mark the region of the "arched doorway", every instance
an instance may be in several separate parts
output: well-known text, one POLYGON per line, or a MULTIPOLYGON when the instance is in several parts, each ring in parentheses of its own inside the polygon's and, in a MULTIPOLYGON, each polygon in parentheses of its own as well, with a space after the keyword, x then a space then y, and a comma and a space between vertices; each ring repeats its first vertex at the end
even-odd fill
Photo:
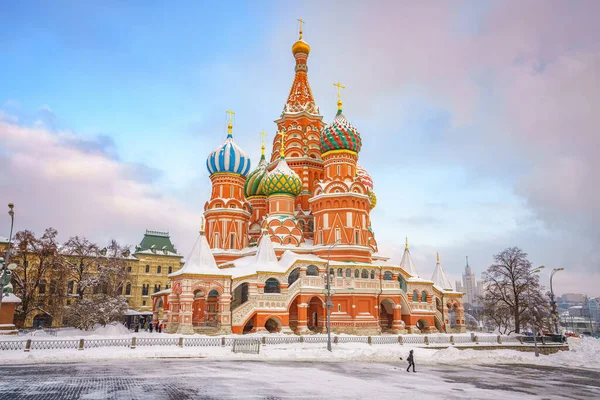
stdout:
POLYGON ((456 304, 453 305, 449 303, 447 304, 448 312, 448 317, 450 328, 452 329, 456 328, 457 323, 456 316, 456 304))
POLYGON ((195 326, 200 326, 204 322, 205 316, 205 295, 204 291, 200 290, 194 290, 194 299, 192 305, 192 324, 195 326))
POLYGON ((265 323, 265 330, 266 328, 269 333, 276 333, 281 331, 281 326, 282 328, 281 322, 276 318, 269 318, 265 323))
POLYGON ((211 290, 208 295, 206 302, 206 311, 205 324, 207 325, 214 326, 218 325, 218 311, 219 301, 220 295, 217 290, 211 290))
POLYGON ((289 315, 289 326, 292 331, 296 332, 298 325, 298 303, 300 296, 297 296, 292 302, 289 307, 288 311, 289 315))
POLYGON ((52 318, 50 315, 43 313, 36 315, 33 320, 33 328, 35 329, 50 328, 52 324, 52 318))
POLYGON ((308 310, 307 314, 308 320, 308 329, 314 332, 320 332, 325 324, 325 313, 324 302, 318 297, 312 297, 308 303, 308 310))
POLYGON ((382 332, 388 331, 392 329, 393 321, 393 312, 395 304, 391 299, 385 299, 380 303, 379 312, 379 325, 382 332))
POLYGON ((427 321, 423 319, 419 319, 416 324, 416 327, 423 333, 429 330, 430 325, 427 321))
POLYGON ((251 317, 244 326, 243 330, 243 334, 247 334, 252 332, 254 328, 255 316, 251 317))

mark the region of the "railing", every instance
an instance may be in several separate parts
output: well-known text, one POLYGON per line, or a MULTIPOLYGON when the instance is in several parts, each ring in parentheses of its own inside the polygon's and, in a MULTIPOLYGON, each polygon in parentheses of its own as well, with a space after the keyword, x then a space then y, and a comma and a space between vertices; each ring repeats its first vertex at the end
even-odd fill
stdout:
POLYGON ((236 339, 233 341, 232 352, 236 353, 259 354, 260 350, 260 340, 256 339, 236 339))
POLYGON ((31 345, 30 349, 33 350, 35 349, 40 350, 69 349, 75 349, 79 348, 80 340, 74 339, 69 339, 67 340, 39 340, 31 341, 31 345))
POLYGON ((91 339, 84 341, 85 348, 91 348, 112 347, 131 347, 131 339, 91 339))
MULTIPOLYGON (((20 350, 24 351, 37 350, 80 349, 78 350, 112 347, 127 347, 131 348, 153 346, 176 347, 229 347, 239 345, 241 350, 247 344, 243 341, 257 341, 267 345, 305 343, 303 344, 322 344, 327 343, 327 335, 287 335, 283 336, 239 337, 183 337, 135 338, 77 339, 68 339, 58 340, 54 339, 42 340, 33 339, 21 340, 8 340, 0 341, 0 351, 20 350)), ((369 345, 391 345, 442 346, 465 345, 474 346, 496 344, 502 344, 512 346, 516 343, 522 344, 527 337, 516 335, 507 336, 489 335, 478 336, 472 335, 420 335, 378 336, 342 336, 332 335, 332 342, 336 344, 353 343, 361 343, 369 345)), ((541 344, 552 345, 551 340, 546 338, 541 344)), ((246 352, 242 350, 238 352, 246 352)))
POLYGON ((18 341, 14 340, 16 341, 1 341, 0 344, 0 350, 23 350, 27 341, 18 341))

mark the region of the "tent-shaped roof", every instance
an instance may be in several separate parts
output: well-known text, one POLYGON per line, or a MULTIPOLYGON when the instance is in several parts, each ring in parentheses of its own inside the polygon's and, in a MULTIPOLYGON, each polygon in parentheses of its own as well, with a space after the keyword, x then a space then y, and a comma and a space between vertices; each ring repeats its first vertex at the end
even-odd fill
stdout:
POLYGON ((435 269, 431 279, 435 285, 442 289, 447 290, 454 290, 452 285, 450 281, 447 277, 442 267, 441 266, 439 258, 439 253, 437 256, 437 261, 435 269))
POLYGON ((169 275, 169 278, 186 274, 209 275, 213 275, 230 276, 230 274, 218 268, 210 247, 207 241, 203 230, 201 230, 199 235, 183 267, 179 270, 169 275))
POLYGON ((410 253, 408 246, 408 240, 406 240, 405 250, 402 259, 400 263, 400 267, 412 277, 418 277, 415 266, 414 266, 410 253))

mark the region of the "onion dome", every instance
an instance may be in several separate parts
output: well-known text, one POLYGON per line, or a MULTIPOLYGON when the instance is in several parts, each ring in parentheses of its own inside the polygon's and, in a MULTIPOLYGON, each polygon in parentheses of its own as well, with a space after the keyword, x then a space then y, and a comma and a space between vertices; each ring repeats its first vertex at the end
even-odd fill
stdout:
POLYGON ((224 142, 210 153, 207 159, 207 168, 210 174, 221 173, 233 173, 245 176, 247 175, 251 165, 250 158, 234 141, 232 133, 232 122, 230 118, 228 126, 228 132, 227 137, 224 142))
POLYGON ((244 192, 246 199, 254 196, 265 196, 263 188, 263 184, 264 178, 267 173, 267 169, 268 165, 266 161, 264 152, 265 148, 264 143, 262 145, 262 152, 260 161, 256 169, 251 172, 248 176, 244 188, 244 192))
POLYGON ((262 185, 264 193, 268 196, 279 194, 284 194, 296 196, 302 191, 302 182, 298 174, 289 167, 285 159, 283 143, 284 143, 284 134, 282 131, 282 138, 281 157, 275 169, 268 173, 263 180, 263 184, 262 185))
POLYGON ((377 198, 374 192, 370 190, 367 193, 369 197, 370 203, 370 208, 371 210, 374 209, 377 203, 377 198))
POLYGON ((342 112, 342 102, 339 93, 339 89, 344 87, 338 83, 334 85, 338 87, 338 111, 332 123, 322 129, 320 138, 321 144, 321 149, 323 153, 334 150, 349 150, 358 153, 362 146, 362 142, 359 131, 346 119, 342 112))
POLYGON ((370 175, 362 166, 358 165, 357 166, 356 175, 359 182, 360 182, 370 191, 372 191, 374 186, 373 181, 370 175))

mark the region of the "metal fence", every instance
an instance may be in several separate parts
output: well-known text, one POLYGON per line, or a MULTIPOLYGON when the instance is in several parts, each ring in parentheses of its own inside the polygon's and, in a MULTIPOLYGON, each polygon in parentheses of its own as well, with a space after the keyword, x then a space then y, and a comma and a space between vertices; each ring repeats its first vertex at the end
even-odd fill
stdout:
POLYGON ((260 339, 235 339, 233 342, 232 352, 236 353, 259 354, 260 350, 260 339))
MULTIPOLYGON (((229 337, 160 337, 88 339, 46 339, 8 340, 0 341, 0 350, 20 350, 25 351, 40 350, 75 349, 83 350, 87 349, 113 347, 129 347, 133 349, 137 347, 155 346, 182 347, 230 347, 239 348, 239 352, 250 352, 255 350, 245 350, 247 347, 253 349, 253 343, 260 343, 270 345, 302 343, 309 344, 322 344, 327 343, 327 335, 288 335, 275 336, 229 337)), ((439 345, 447 346, 468 344, 474 346, 481 344, 508 344, 523 343, 525 337, 517 335, 506 336, 486 335, 477 337, 473 335, 442 335, 356 336, 344 335, 340 336, 332 335, 332 342, 336 344, 353 343, 361 343, 371 345, 416 345, 420 346, 439 345)), ((549 338, 545 343, 551 343, 549 338)))
POLYGON ((89 340, 84 340, 84 347, 87 348, 116 347, 131 347, 132 339, 91 339, 89 340))

